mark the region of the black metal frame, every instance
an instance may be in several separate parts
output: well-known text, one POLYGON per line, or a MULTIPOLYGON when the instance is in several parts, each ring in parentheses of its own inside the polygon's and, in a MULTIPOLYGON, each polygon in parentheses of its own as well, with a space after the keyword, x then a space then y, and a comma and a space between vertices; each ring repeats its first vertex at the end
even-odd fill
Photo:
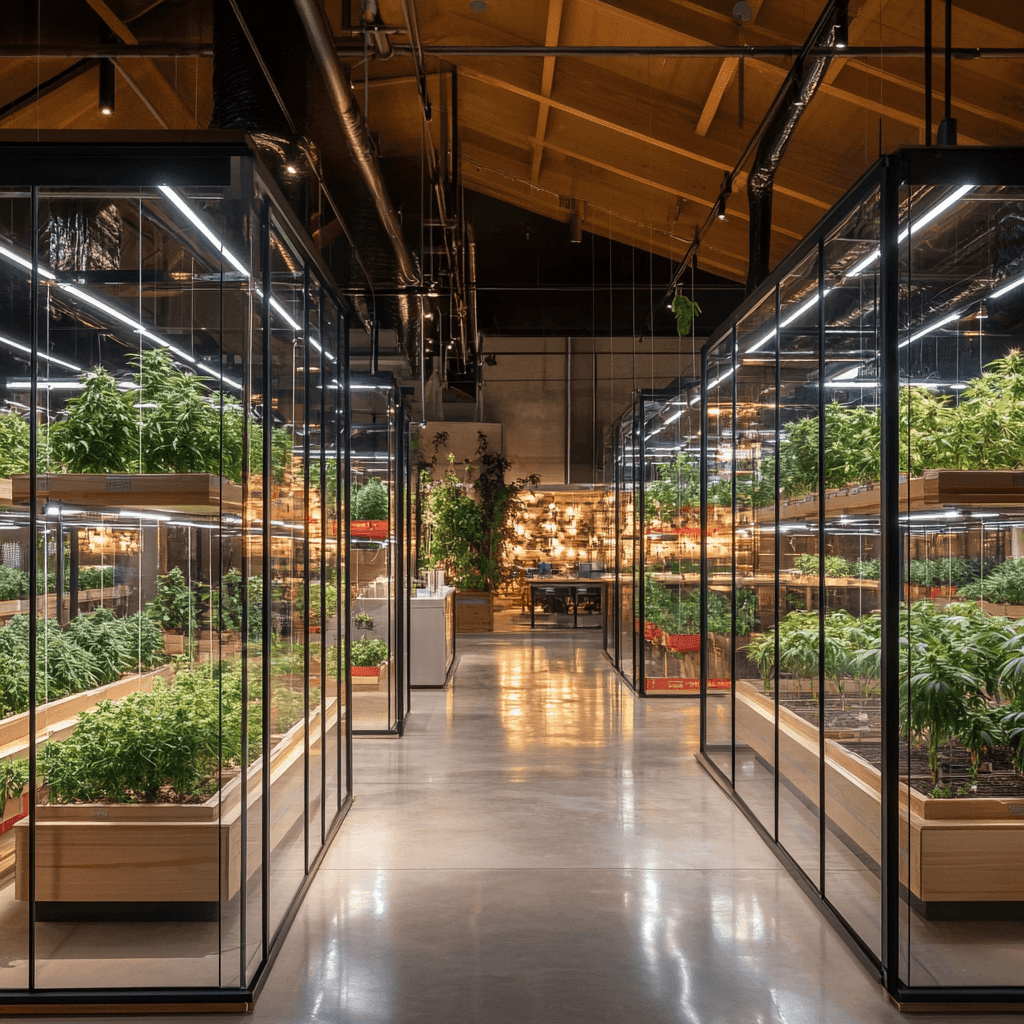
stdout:
MULTIPOLYGON (((260 346, 265 387, 271 362, 270 305, 270 229, 271 213, 305 263, 303 316, 308 318, 309 291, 314 277, 322 301, 329 301, 335 310, 336 336, 331 346, 345 375, 345 390, 336 392, 344 406, 336 411, 335 445, 345 451, 344 496, 348 497, 350 461, 348 411, 350 407, 348 309, 331 274, 244 132, 161 133, 157 142, 151 133, 88 133, 69 139, 65 132, 0 133, 0 186, 27 189, 31 202, 30 388, 33 408, 36 404, 40 346, 38 201, 40 187, 99 188, 145 187, 168 182, 187 187, 236 188, 243 202, 259 203, 259 220, 252 228, 259 250, 259 272, 252 277, 262 285, 260 346)), ((29 875, 28 988, 0 990, 0 1015, 60 1007, 103 1005, 173 1008, 175 1004, 245 1010, 255 1002, 310 885, 352 803, 352 705, 350 672, 341 675, 342 656, 339 643, 338 680, 344 679, 344 727, 339 721, 337 805, 327 819, 326 786, 321 786, 320 847, 310 859, 308 798, 302 814, 306 853, 304 877, 273 935, 270 929, 270 771, 262 772, 261 884, 263 911, 260 933, 262 957, 247 979, 250 939, 246 932, 247 842, 242 842, 241 860, 239 985, 222 987, 98 987, 94 989, 46 989, 35 987, 36 945, 36 669, 37 615, 29 616, 29 668, 30 790, 28 825, 29 875)), ((272 585, 270 544, 263 544, 262 690, 269 695, 272 585)), ((263 431, 263 494, 269 498, 273 468, 271 430, 263 431)), ((243 587, 243 704, 248 697, 248 590, 243 587)), ((39 526, 37 474, 29 473, 29 527, 33 538, 39 526)), ((270 700, 262 700, 264 765, 270 765, 270 700)), ((241 825, 243 837, 248 834, 247 772, 242 772, 241 825)), ((36 419, 30 418, 30 459, 35 468, 38 445, 36 419)), ((30 591, 39 570, 34 542, 29 548, 30 591)), ((263 536, 271 536, 271 501, 263 500, 263 536)), ((321 773, 326 774, 325 719, 321 717, 321 773)), ((320 438, 321 487, 326 486, 324 435, 320 438)), ((304 495, 309 491, 309 439, 306 435, 304 495)), ((306 615, 308 623, 308 523, 306 527, 306 615)), ((308 734, 306 740, 305 789, 309 787, 308 734)), ((346 499, 345 529, 347 538, 351 526, 346 499)), ((250 474, 244 474, 243 495, 248 495, 250 474)), ((322 527, 326 527, 326 502, 321 502, 322 527)), ((321 390, 321 412, 327 411, 325 389, 321 390)), ((345 630, 345 666, 351 641, 345 630)), ((324 378, 324 352, 320 352, 320 377, 324 378)), ((342 480, 339 474, 337 498, 342 498, 342 480)))
MULTIPOLYGON (((732 781, 707 752, 707 664, 702 643, 701 680, 700 762, 726 792, 854 952, 877 977, 893 1001, 903 1008, 973 1006, 1018 1007, 1024 1003, 1024 986, 912 986, 900 979, 899 784, 899 619, 902 596, 899 490, 899 343, 900 288, 899 233, 900 190, 909 185, 998 185, 1024 188, 1024 151, 1005 148, 954 148, 934 147, 902 150, 880 159, 807 235, 772 274, 707 341, 701 352, 701 510, 702 636, 706 634, 707 556, 707 355, 723 342, 743 319, 774 293, 776 338, 781 337, 780 285, 810 257, 817 255, 819 374, 823 373, 825 357, 824 239, 878 190, 880 197, 879 327, 881 432, 881 575, 880 586, 883 654, 881 670, 882 703, 881 836, 881 956, 877 955, 825 895, 824 844, 825 815, 819 815, 819 884, 815 884, 779 843, 778 817, 779 797, 779 713, 778 656, 775 671, 775 823, 771 832, 738 794, 732 781)), ((775 498, 775 607, 780 615, 779 554, 779 496, 775 498)), ((824 388, 819 385, 819 482, 824 480, 824 388)), ((780 430, 780 345, 775 346, 775 434, 780 430)), ((819 807, 824 807, 824 732, 819 733, 819 807)), ((825 508, 819 494, 818 536, 825 537, 825 508)), ((824 567, 820 567, 818 585, 824 595, 824 567)), ((823 701, 825 689, 819 677, 819 699, 823 701)), ((779 449, 776 442, 774 459, 778 471, 779 449)), ((733 405, 736 400, 736 378, 733 374, 733 405)), ((733 722, 733 754, 735 758, 735 726, 733 722)))

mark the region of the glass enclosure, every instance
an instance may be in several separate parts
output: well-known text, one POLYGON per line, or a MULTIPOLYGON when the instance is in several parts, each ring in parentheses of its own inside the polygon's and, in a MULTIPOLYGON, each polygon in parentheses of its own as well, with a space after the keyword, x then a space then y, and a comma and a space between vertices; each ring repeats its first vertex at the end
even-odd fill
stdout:
POLYGON ((1020 961, 1024 952, 1024 586, 1024 360, 1019 351, 1024 335, 1024 183, 1020 151, 904 150, 878 164, 704 347, 701 390, 691 399, 664 396, 653 414, 643 405, 642 468, 633 472, 644 510, 641 630, 698 594, 703 760, 900 1003, 1022 1001, 1020 961), (694 446, 703 448, 703 578, 689 577, 680 544, 678 575, 665 577, 665 534, 684 525, 673 513, 688 504, 694 446))
MULTIPOLYGON (((0 944, 0 1001, 108 1001, 145 983, 140 1001, 245 1004, 351 800, 351 706, 337 596, 347 577, 343 475, 337 470, 350 430, 338 368, 346 364, 345 309, 325 268, 258 159, 240 136, 235 144, 192 142, 188 148, 122 142, 75 148, 44 142, 3 146, 0 176, 0 681, 0 944)), ((396 441, 385 414, 378 465, 353 465, 354 476, 389 473, 396 441)))
POLYGON ((410 489, 407 469, 408 424, 398 388, 389 376, 351 375, 352 405, 350 495, 352 512, 349 563, 351 567, 350 622, 352 642, 353 730, 358 735, 401 734, 408 705, 407 623, 408 569, 404 539, 408 534, 410 489))

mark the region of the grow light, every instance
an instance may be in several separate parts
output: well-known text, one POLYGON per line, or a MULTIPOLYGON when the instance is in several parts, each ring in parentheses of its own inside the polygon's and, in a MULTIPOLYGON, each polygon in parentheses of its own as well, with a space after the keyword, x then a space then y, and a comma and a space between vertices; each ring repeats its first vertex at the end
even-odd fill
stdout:
POLYGON ((898 347, 902 348, 923 337, 936 331, 947 324, 960 319, 963 314, 959 311, 955 311, 935 321, 911 336, 905 341, 900 343, 898 347))
MULTIPOLYGON (((84 372, 83 368, 54 356, 45 353, 40 351, 37 354, 39 358, 59 365, 76 372, 84 372)), ((31 348, 4 336, 0 335, 0 343, 15 350, 31 355, 31 348)))
POLYGON ((171 515, 159 513, 154 513, 130 510, 121 510, 118 514, 119 518, 139 519, 160 522, 168 522, 172 519, 171 515))
POLYGON ((210 242, 216 251, 220 254, 230 263, 246 278, 250 278, 250 273, 247 267, 225 246, 212 229, 192 206, 175 189, 168 185, 157 185, 158 190, 170 200, 177 208, 210 242))

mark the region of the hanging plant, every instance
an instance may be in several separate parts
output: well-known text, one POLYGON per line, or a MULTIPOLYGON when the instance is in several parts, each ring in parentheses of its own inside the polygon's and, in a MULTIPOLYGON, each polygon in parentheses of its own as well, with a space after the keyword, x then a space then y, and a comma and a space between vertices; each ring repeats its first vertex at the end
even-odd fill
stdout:
POLYGON ((699 304, 682 294, 677 294, 674 298, 672 304, 672 310, 676 318, 677 331, 680 337, 684 337, 690 334, 695 319, 702 312, 699 304))

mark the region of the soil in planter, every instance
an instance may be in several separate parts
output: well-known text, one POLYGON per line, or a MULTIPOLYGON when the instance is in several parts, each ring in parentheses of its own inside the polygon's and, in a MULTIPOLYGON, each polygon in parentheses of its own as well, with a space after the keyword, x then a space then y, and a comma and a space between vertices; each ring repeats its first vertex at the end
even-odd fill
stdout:
POLYGON ((163 804, 190 805, 203 804, 224 785, 239 774, 240 769, 235 765, 228 765, 216 773, 200 780, 193 792, 180 794, 169 785, 162 786, 158 791, 155 799, 149 800, 142 794, 137 794, 135 799, 118 801, 106 799, 96 799, 85 801, 45 801, 45 803, 56 806, 71 806, 84 804, 117 806, 124 805, 144 805, 163 804))
MULTIPOLYGON (((997 748, 985 756, 992 768, 991 772, 979 772, 975 791, 967 794, 966 798, 1024 798, 1024 777, 1014 769, 1009 751, 1005 748, 997 748)), ((953 796, 957 796, 957 790, 970 780, 970 752, 957 743, 941 747, 939 757, 939 784, 950 786, 953 796)), ((927 745, 909 750, 913 788, 925 796, 930 796, 933 788, 929 766, 927 745)), ((881 764, 881 745, 876 743, 850 745, 851 750, 880 770, 881 764)), ((900 742, 900 768, 901 784, 907 781, 908 751, 905 741, 900 742)))
MULTIPOLYGON (((880 698, 876 696, 847 695, 844 702, 837 694, 827 693, 826 698, 826 734, 855 731, 875 737, 881 732, 881 711, 880 698)), ((812 724, 819 725, 819 705, 817 697, 812 698, 806 690, 801 693, 781 691, 780 700, 784 706, 812 724)))

